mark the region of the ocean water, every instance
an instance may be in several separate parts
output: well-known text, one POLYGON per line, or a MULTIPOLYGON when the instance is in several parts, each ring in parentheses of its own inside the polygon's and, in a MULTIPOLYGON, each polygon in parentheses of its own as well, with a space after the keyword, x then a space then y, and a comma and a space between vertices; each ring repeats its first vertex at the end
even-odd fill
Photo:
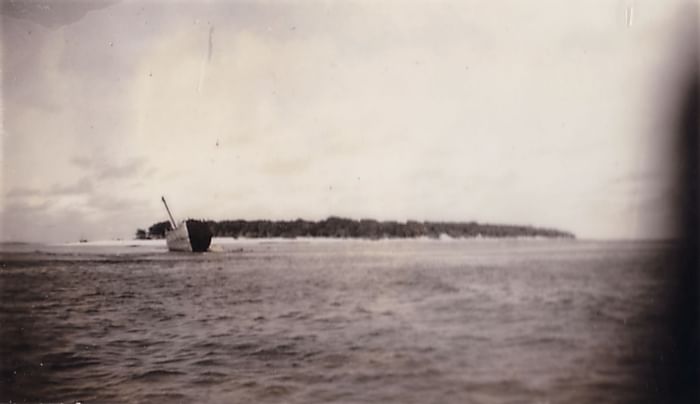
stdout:
POLYGON ((654 384, 654 333, 666 326, 661 303, 673 250, 669 244, 648 242, 596 242, 553 240, 447 241, 250 241, 216 244, 213 252, 196 255, 168 253, 161 241, 135 245, 3 246, 0 273, 0 340, 1 370, 0 401, 63 402, 442 403, 572 403, 653 401, 659 387, 654 384))

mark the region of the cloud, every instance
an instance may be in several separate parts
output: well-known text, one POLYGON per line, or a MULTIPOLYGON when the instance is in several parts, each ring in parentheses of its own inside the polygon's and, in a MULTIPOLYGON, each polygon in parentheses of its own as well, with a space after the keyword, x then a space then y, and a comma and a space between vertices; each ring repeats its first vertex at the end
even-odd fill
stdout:
POLYGON ((94 185, 92 180, 86 177, 72 184, 66 185, 55 185, 48 190, 45 196, 52 197, 50 196, 71 195, 86 194, 90 192, 94 189, 94 185))
POLYGON ((58 3, 56 1, 40 0, 8 0, 1 3, 0 10, 0 14, 14 18, 26 20, 53 29, 65 25, 74 23, 82 19, 87 13, 91 11, 108 7, 118 2, 118 0, 97 0, 89 1, 63 0, 58 3))
POLYGON ((156 221, 157 216, 152 204, 138 198, 117 196, 109 190, 98 190, 93 188, 90 181, 82 180, 66 186, 57 185, 48 190, 32 190, 20 189, 5 198, 0 208, 0 241, 27 241, 60 242, 76 241, 81 238, 116 238, 129 237, 137 226, 144 226, 156 221))
POLYGON ((82 169, 89 169, 93 168, 94 161, 90 158, 82 157, 75 157, 71 159, 71 162, 78 167, 82 169))
POLYGON ((8 191, 5 196, 9 198, 22 198, 39 196, 43 196, 44 192, 40 190, 22 187, 14 188, 8 191))
POLYGON ((80 205, 68 205, 56 209, 54 201, 47 201, 37 205, 23 202, 6 205, 0 216, 0 240, 7 241, 73 242, 83 238, 91 239, 116 238, 130 237, 136 228, 153 222, 151 213, 137 208, 138 204, 133 204, 126 220, 124 209, 110 209, 99 214, 94 214, 95 210, 102 209, 111 204, 109 196, 105 195, 91 207, 80 205))
POLYGON ((112 193, 97 193, 90 195, 86 203, 89 208, 101 213, 126 212, 132 212, 140 207, 146 205, 145 201, 141 200, 137 198, 123 197, 118 196, 112 193))
POLYGON ((97 177, 100 179, 119 179, 130 178, 143 173, 147 166, 145 158, 135 158, 120 164, 106 164, 102 167, 99 167, 97 177))
POLYGON ((19 199, 35 198, 39 197, 48 199, 56 197, 65 196, 82 195, 90 193, 95 188, 92 180, 86 177, 85 177, 78 181, 70 184, 55 184, 47 189, 41 189, 21 187, 9 190, 5 195, 8 198, 19 199))
POLYGON ((86 171, 97 180, 105 180, 126 179, 141 176, 145 173, 152 171, 148 169, 147 159, 141 157, 135 157, 129 158, 120 162, 115 162, 105 159, 82 157, 75 157, 71 159, 71 163, 80 169, 86 171))

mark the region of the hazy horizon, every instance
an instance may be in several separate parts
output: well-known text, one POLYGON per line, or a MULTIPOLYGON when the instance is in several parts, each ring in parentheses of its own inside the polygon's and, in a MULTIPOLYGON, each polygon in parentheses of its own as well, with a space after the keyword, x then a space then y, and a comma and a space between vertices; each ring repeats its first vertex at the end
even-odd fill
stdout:
POLYGON ((685 25, 688 1, 623 0, 614 2, 584 1, 572 4, 551 0, 533 2, 443 1, 439 2, 223 1, 179 2, 150 1, 58 2, 30 0, 2 2, 2 104, 0 241, 56 242, 133 237, 135 230, 168 219, 159 197, 165 194, 176 218, 317 220, 330 216, 384 220, 448 221, 527 225, 571 231, 580 239, 660 239, 672 237, 673 203, 681 192, 674 182, 670 117, 682 69, 674 58, 681 48, 679 29, 685 25))

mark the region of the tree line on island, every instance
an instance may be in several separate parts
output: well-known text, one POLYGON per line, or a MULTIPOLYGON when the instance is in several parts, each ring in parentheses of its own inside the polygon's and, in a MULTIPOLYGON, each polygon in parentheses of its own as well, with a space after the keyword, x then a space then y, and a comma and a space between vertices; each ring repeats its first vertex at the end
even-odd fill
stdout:
MULTIPOLYGON (((356 220, 338 217, 331 217, 318 221, 312 221, 300 219, 289 221, 257 220, 242 220, 206 221, 215 237, 250 238, 294 238, 305 237, 378 239, 389 238, 439 238, 444 235, 454 238, 471 238, 482 237, 493 238, 518 237, 575 238, 572 233, 560 230, 528 226, 485 224, 474 222, 454 222, 408 221, 404 222, 392 221, 379 221, 371 219, 356 220)), ((136 239, 163 238, 172 227, 168 220, 151 225, 148 229, 137 229, 136 239)))

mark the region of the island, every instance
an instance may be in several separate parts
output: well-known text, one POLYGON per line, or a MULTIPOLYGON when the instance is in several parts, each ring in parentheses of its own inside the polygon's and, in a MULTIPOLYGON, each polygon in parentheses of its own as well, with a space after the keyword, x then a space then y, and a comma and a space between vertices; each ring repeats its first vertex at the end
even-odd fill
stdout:
MULTIPOLYGON (((490 224, 472 222, 450 222, 418 221, 410 220, 405 222, 393 221, 380 221, 372 219, 364 219, 358 220, 332 216, 319 221, 313 221, 301 219, 291 220, 226 220, 220 221, 206 220, 214 237, 251 238, 287 238, 291 239, 304 237, 333 238, 360 238, 373 240, 399 238, 431 238, 438 239, 442 237, 461 238, 560 238, 574 239, 575 235, 569 232, 555 229, 518 225, 490 224)), ((165 221, 152 224, 148 229, 137 229, 136 239, 163 238, 171 228, 170 222, 165 221)))

